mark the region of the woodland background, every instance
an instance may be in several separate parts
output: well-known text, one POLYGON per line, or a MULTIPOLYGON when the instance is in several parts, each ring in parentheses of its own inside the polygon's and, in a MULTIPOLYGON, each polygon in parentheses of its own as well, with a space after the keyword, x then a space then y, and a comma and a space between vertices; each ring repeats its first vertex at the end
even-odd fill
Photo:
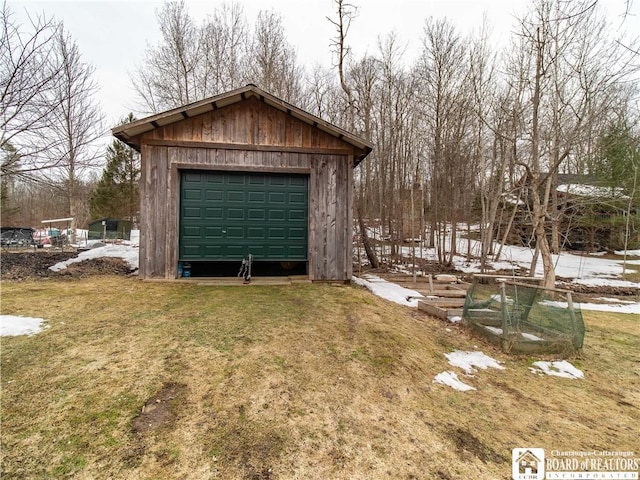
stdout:
MULTIPOLYGON (((609 248, 630 248, 639 242, 639 178, 640 149, 638 77, 640 58, 638 39, 619 33, 625 29, 607 22, 601 0, 532 0, 526 13, 514 20, 508 45, 499 51, 489 40, 489 21, 472 32, 461 32, 446 18, 426 18, 422 37, 409 40, 421 43, 419 58, 406 58, 404 41, 395 33, 380 36, 377 51, 356 58, 350 51, 349 26, 358 20, 356 4, 334 0, 334 15, 326 20, 336 28, 331 43, 334 59, 333 68, 301 65, 277 12, 263 10, 251 24, 238 3, 225 3, 204 20, 192 18, 185 2, 167 1, 156 15, 163 41, 148 48, 131 80, 138 94, 138 117, 176 107, 251 83, 371 142, 375 149, 356 171, 357 189, 356 218, 389 247, 381 251, 383 261, 398 261, 399 247, 409 241, 437 247, 439 263, 451 264, 458 234, 481 239, 480 257, 484 263, 496 255, 494 240, 506 241, 515 221, 520 224, 520 241, 536 249, 544 265, 547 285, 555 280, 550 256, 568 244, 572 229, 595 233, 604 223, 618 232, 609 248), (557 187, 563 183, 598 185, 598 194, 570 196, 557 187)), ((2 7, 0 50, 0 147, 3 226, 36 226, 45 218, 75 216, 78 228, 103 215, 136 218, 139 159, 136 153, 116 140, 105 150, 97 141, 106 131, 95 98, 94 69, 64 27, 54 19, 34 17, 30 25, 17 25, 7 4, 2 7)), ((617 8, 621 26, 626 26, 629 3, 622 0, 607 8, 617 8)), ((123 123, 136 117, 123 112, 123 123)))

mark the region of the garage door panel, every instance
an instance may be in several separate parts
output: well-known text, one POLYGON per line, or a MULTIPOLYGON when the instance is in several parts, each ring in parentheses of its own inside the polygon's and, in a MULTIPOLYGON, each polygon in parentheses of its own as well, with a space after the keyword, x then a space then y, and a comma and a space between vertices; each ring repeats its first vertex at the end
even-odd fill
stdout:
POLYGON ((213 201, 220 202, 223 200, 223 196, 224 194, 222 190, 219 190, 207 189, 205 194, 205 198, 208 202, 213 201))
POLYGON ((266 213, 264 208, 249 208, 247 211, 248 220, 251 221, 262 221, 266 220, 266 213))
POLYGON ((184 248, 184 255, 188 257, 200 257, 201 255, 201 247, 198 245, 186 245, 184 248))
POLYGON ((307 231, 303 228, 299 228, 289 227, 288 230, 288 237, 289 239, 298 240, 306 239, 307 231))
POLYGON ((197 219, 201 218, 202 213, 202 209, 199 207, 185 207, 184 209, 183 216, 186 218, 192 218, 197 219))
POLYGON ((251 253, 256 260, 272 260, 276 261, 293 260, 303 261, 307 259, 308 225, 308 176, 302 175, 267 174, 226 172, 181 172, 180 260, 240 260, 251 253))
POLYGON ((302 192, 297 193, 295 192, 291 192, 293 193, 289 193, 288 204, 291 205, 306 205, 306 194, 302 192))
POLYGON ((220 239, 224 238, 223 230, 221 226, 206 226, 204 227, 205 233, 205 238, 208 239, 220 239))
POLYGON ((284 205, 286 202, 286 194, 283 192, 269 192, 268 200, 270 205, 284 205))
POLYGON ((207 207, 205 210, 205 219, 208 220, 223 220, 223 212, 224 214, 223 208, 219 207, 207 207))
POLYGON ((306 210, 298 209, 292 209, 288 210, 288 220, 293 221, 299 221, 306 220, 306 216, 307 214, 306 210))
POLYGON ((289 246, 288 251, 288 257, 292 259, 301 258, 306 258, 306 247, 300 246, 289 246))
POLYGON ((232 240, 244 240, 246 236, 245 232, 245 228, 242 226, 227 226, 225 231, 225 235, 227 239, 232 240))
POLYGON ((272 209, 268 211, 268 219, 271 221, 284 221, 286 217, 285 211, 284 210, 279 208, 280 209, 272 209))
POLYGON ((261 226, 257 226, 255 227, 249 227, 248 230, 247 235, 247 239, 252 240, 264 240, 265 238, 265 234, 266 228, 261 226))
POLYGON ((235 221, 241 221, 245 219, 245 214, 246 210, 243 208, 239 208, 235 207, 233 208, 229 207, 228 209, 227 207, 227 213, 226 220, 235 221))
POLYGON ((262 191, 249 191, 248 194, 248 202, 251 203, 256 203, 261 205, 265 203, 266 199, 266 192, 262 191))
POLYGON ((283 227, 272 227, 268 229, 268 240, 285 240, 285 228, 283 227))
POLYGON ((266 248, 268 248, 268 255, 269 257, 280 258, 285 258, 287 257, 286 252, 286 248, 285 246, 277 245, 270 245, 266 248))

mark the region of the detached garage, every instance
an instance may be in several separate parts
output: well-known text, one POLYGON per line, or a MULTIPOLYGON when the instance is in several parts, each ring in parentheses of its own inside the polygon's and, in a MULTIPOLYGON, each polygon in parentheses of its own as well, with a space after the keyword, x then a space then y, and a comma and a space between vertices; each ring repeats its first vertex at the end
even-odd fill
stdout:
POLYGON ((371 145, 353 135, 283 101, 252 85, 114 128, 113 135, 141 152, 140 259, 141 278, 177 278, 179 262, 190 264, 192 276, 236 276, 243 259, 252 254, 254 275, 306 275, 313 281, 349 281, 352 273, 352 245, 353 169, 371 152, 371 145))

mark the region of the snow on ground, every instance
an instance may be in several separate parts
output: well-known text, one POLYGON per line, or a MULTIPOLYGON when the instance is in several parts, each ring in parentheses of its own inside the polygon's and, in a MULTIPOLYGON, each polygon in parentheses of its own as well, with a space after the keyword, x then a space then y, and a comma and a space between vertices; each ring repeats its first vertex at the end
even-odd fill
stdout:
MULTIPOLYGON (((609 304, 581 303, 574 303, 574 305, 582 310, 609 312, 633 314, 640 314, 640 302, 631 302, 622 304, 618 303, 613 305, 609 304)), ((568 308, 567 302, 551 301, 547 300, 539 303, 541 304, 561 308, 568 308)))
POLYGON ((479 351, 459 351, 457 350, 445 355, 451 365, 463 369, 468 375, 475 371, 475 367, 483 369, 491 368, 504 369, 496 360, 479 351))
POLYGON ((640 289, 640 283, 622 280, 613 279, 608 277, 604 277, 583 278, 575 279, 570 283, 588 286, 605 286, 627 288, 636 288, 640 289))
MULTIPOLYGON (((627 256, 640 256, 640 249, 636 250, 627 250, 626 253, 627 256)), ((621 250, 623 251, 616 251, 614 252, 616 255, 623 256, 625 255, 625 251, 621 250)))
POLYGON ((623 300, 618 298, 608 297, 599 297, 594 299, 602 302, 613 303, 627 304, 631 304, 635 303, 634 301, 630 300, 623 300))
POLYGON ((354 283, 365 287, 376 295, 399 304, 411 307, 417 307, 418 300, 413 298, 408 299, 408 297, 423 297, 423 295, 415 290, 407 289, 396 284, 387 281, 375 275, 369 274, 364 274, 361 278, 353 277, 354 283))
MULTIPOLYGON (((602 253, 579 255, 566 252, 552 256, 557 277, 572 279, 573 283, 595 286, 608 286, 632 288, 640 288, 640 283, 624 281, 620 278, 623 273, 623 259, 613 259, 601 258, 602 253)), ((493 270, 513 270, 521 268, 529 269, 534 250, 527 247, 508 245, 504 245, 502 250, 500 259, 489 263, 493 270)), ((457 269, 466 273, 481 273, 479 260, 475 258, 468 259, 462 255, 455 255, 452 261, 457 269)), ((428 260, 437 260, 436 248, 423 248, 416 246, 415 251, 416 257, 428 260)), ((458 252, 467 252, 469 245, 467 239, 459 238, 456 243, 458 252)), ((480 250, 480 241, 470 240, 470 252, 475 256, 480 250)), ((402 255, 407 258, 411 258, 413 251, 413 247, 402 247, 402 255)), ((535 275, 539 277, 543 275, 542 261, 538 259, 535 275)), ((640 250, 627 250, 627 256, 640 256, 640 250)), ((627 268, 637 265, 637 260, 627 260, 627 268)), ((615 251, 616 255, 620 256, 624 255, 624 251, 615 251)), ((449 241, 445 246, 447 251, 451 250, 449 241)), ((496 242, 494 246, 494 251, 498 250, 499 246, 496 242)))
MULTIPOLYGON (((491 368, 504 369, 497 361, 481 352, 475 351, 471 352, 465 351, 454 351, 445 355, 452 366, 460 368, 465 371, 466 375, 470 376, 474 372, 476 367, 483 369, 491 368)), ((455 372, 449 371, 439 373, 435 376, 432 382, 449 386, 457 390, 462 391, 476 390, 476 388, 466 384, 460 380, 455 372)))
POLYGON ((81 252, 78 256, 51 266, 49 269, 55 272, 65 269, 71 264, 80 262, 84 260, 106 257, 110 257, 121 258, 126 261, 130 265, 132 269, 138 269, 139 253, 137 246, 122 244, 110 244, 102 247, 94 248, 81 252))
POLYGON ((38 333, 47 327, 44 323, 45 319, 39 318, 25 317, 9 315, 0 315, 0 336, 32 335, 38 333))
POLYGON ((534 362, 530 368, 531 372, 535 374, 544 374, 573 379, 584 378, 584 373, 575 367, 569 362, 565 360, 560 361, 552 361, 554 362, 540 361, 534 362))
MULTIPOLYGON (((533 334, 525 332, 520 332, 520 335, 527 340, 532 341, 543 341, 543 339, 533 334)), ((490 331, 496 335, 502 336, 503 334, 503 329, 501 328, 490 326, 484 326, 484 328, 490 331)))
POLYGON ((446 385, 456 390, 462 391, 477 390, 473 387, 459 380, 456 373, 451 371, 446 371, 438 374, 434 377, 433 383, 436 383, 446 385))

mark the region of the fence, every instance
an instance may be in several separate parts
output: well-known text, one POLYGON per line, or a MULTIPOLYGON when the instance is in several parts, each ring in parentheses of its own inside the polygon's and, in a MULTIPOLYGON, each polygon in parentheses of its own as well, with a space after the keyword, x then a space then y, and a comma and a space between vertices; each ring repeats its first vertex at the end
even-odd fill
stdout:
POLYGON ((463 309, 463 320, 475 330, 493 342, 500 345, 505 352, 526 354, 531 353, 559 353, 567 356, 578 352, 583 346, 585 327, 579 305, 573 304, 571 291, 544 288, 539 285, 539 280, 527 277, 511 278, 477 275, 467 295, 463 309))

